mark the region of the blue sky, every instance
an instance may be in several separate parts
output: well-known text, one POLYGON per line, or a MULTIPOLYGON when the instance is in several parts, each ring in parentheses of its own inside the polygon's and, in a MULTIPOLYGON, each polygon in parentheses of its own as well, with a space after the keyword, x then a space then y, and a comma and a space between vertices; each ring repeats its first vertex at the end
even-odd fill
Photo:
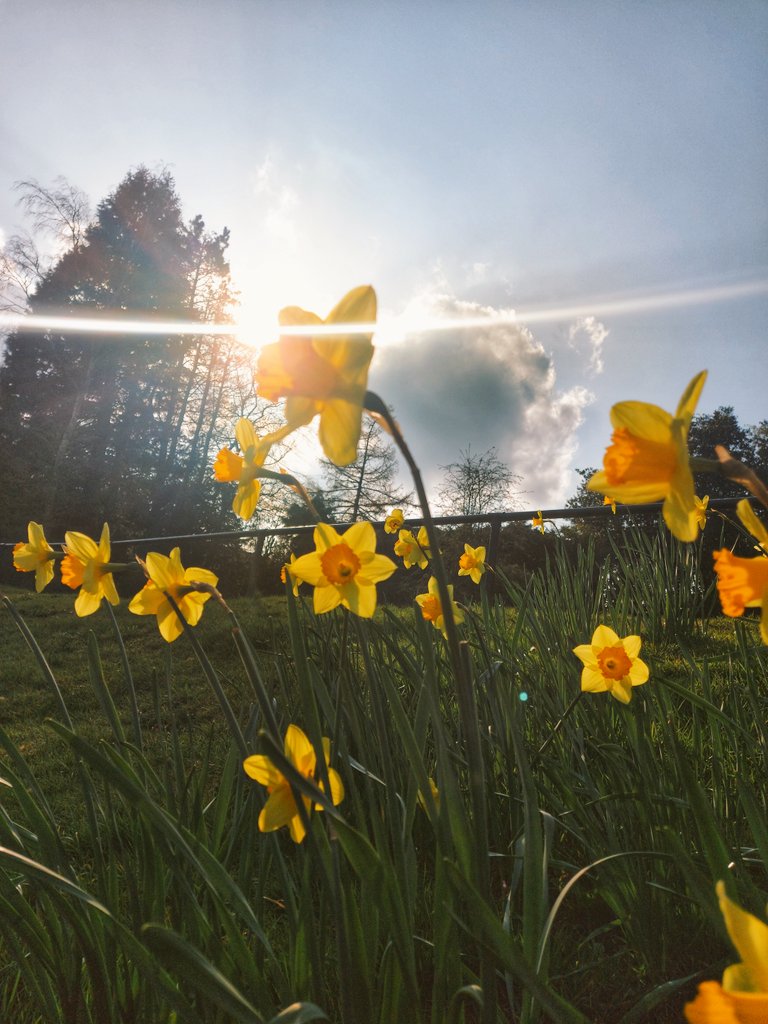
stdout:
MULTIPOLYGON (((599 310, 599 301, 768 280, 768 132, 768 6, 762 2, 619 2, 341 2, 114 2, 0 0, 0 232, 7 237, 23 223, 11 185, 24 177, 47 183, 62 174, 98 201, 137 163, 171 168, 187 214, 202 213, 210 227, 232 229, 231 264, 255 342, 272 340, 270 323, 281 304, 299 304, 323 314, 353 285, 373 283, 384 316, 409 310, 442 315, 579 306, 599 310)), ((642 313, 612 313, 531 325, 381 338, 371 381, 393 406, 428 477, 470 443, 477 452, 492 444, 523 480, 530 504, 556 505, 575 489, 571 468, 599 462, 609 434, 608 411, 614 401, 633 397, 673 408, 688 379, 702 367, 711 370, 700 410, 731 403, 744 424, 765 419, 767 292, 754 296, 642 313)))

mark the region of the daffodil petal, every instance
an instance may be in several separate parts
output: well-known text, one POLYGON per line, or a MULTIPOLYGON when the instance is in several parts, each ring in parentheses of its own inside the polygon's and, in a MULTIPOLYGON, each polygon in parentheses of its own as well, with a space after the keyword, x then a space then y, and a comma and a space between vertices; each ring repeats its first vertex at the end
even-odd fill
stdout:
POLYGON ((630 669, 628 678, 632 686, 641 685, 648 681, 650 673, 649 668, 645 662, 636 657, 630 669))
POLYGON ((753 992, 768 993, 768 925, 741 908, 727 896, 724 883, 719 881, 716 888, 719 904, 729 935, 741 958, 750 976, 753 992))
POLYGON ((319 439, 326 457, 337 466, 344 466, 354 462, 357 457, 357 448, 361 431, 362 409, 361 405, 341 399, 335 398, 324 402, 320 417, 319 439))
POLYGON ((183 632, 183 626, 178 616, 167 600, 166 600, 158 607, 157 616, 158 627, 162 637, 168 642, 174 642, 183 632))
POLYGON ((609 688, 611 695, 616 699, 625 704, 630 702, 632 695, 632 686, 628 678, 615 680, 609 688))
POLYGON ((178 576, 174 573, 170 558, 157 552, 149 552, 145 560, 150 577, 157 587, 163 590, 169 589, 177 581, 178 576))
POLYGON ((386 556, 379 554, 369 552, 365 552, 366 558, 362 553, 360 557, 362 569, 361 570, 367 580, 373 583, 377 583, 389 578, 396 569, 396 563, 386 556))
POLYGON ((100 587, 107 601, 114 606, 119 605, 119 596, 117 592, 112 574, 108 573, 103 575, 100 580, 100 587))
POLYGON ((612 628, 601 624, 596 629, 593 635, 591 643, 593 650, 620 645, 621 640, 612 628))
POLYGON ((282 774, 267 756, 261 755, 252 755, 244 760, 243 767, 248 776, 264 786, 275 787, 285 782, 284 778, 282 774))
POLYGON ((608 688, 606 681, 599 669, 584 665, 581 677, 581 687, 582 691, 595 693, 600 692, 605 692, 608 688))
POLYGON ((128 606, 129 611, 138 615, 156 615, 159 607, 166 599, 163 593, 153 583, 149 582, 131 600, 128 606))
POLYGON ((68 551, 83 563, 87 562, 98 557, 98 548, 95 542, 91 538, 84 534, 72 531, 65 532, 65 545, 68 551))
POLYGON ((622 644, 626 653, 630 659, 634 659, 638 657, 642 642, 640 636, 635 635, 631 635, 624 638, 620 641, 622 644))
POLYGON ((254 514, 258 501, 260 495, 261 485, 259 480, 253 480, 245 484, 238 486, 233 502, 232 507, 235 514, 242 519, 246 521, 251 519, 254 514))
POLYGON ((258 826, 261 831, 268 832, 276 830, 288 824, 298 814, 296 804, 290 787, 286 784, 278 787, 271 793, 261 811, 258 821, 258 826))
POLYGON ((38 565, 35 577, 35 588, 38 593, 42 591, 52 580, 54 576, 54 560, 48 560, 38 565))
POLYGON ((249 448, 256 448, 259 443, 254 427, 251 421, 245 417, 241 417, 237 422, 235 426, 235 436, 239 446, 243 455, 247 452, 249 448))
POLYGON ((316 614, 322 614, 330 611, 338 606, 342 601, 342 597, 338 587, 331 585, 315 585, 313 596, 313 609, 316 614))
POLYGON ((286 758, 298 767, 302 762, 307 763, 310 770, 314 767, 315 753, 312 745, 303 730, 294 724, 289 724, 284 739, 284 753, 286 758))
POLYGON ((80 617, 84 617, 95 613, 100 608, 102 597, 100 594, 90 593, 82 587, 79 592, 75 601, 75 612, 80 617))
POLYGON ((679 401, 675 418, 682 421, 685 425, 686 431, 689 426, 706 380, 707 376, 707 371, 700 371, 689 383, 679 401))
POLYGON ((356 553, 374 550, 376 545, 376 538, 374 528, 370 522, 357 522, 347 529, 342 536, 341 541, 346 544, 356 553))
POLYGON ((372 583, 367 586, 361 580, 362 586, 354 582, 340 588, 341 603, 359 617, 370 618, 374 615, 377 602, 376 588, 372 583))
POLYGON ((625 401, 614 404, 610 413, 611 422, 615 429, 625 429, 637 437, 663 444, 669 443, 672 416, 662 408, 653 404, 637 401, 625 401))

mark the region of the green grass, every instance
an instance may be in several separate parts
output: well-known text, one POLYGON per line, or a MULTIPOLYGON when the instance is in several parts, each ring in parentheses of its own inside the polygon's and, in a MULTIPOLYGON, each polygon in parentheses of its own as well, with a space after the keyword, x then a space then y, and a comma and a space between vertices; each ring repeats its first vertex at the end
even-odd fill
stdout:
POLYGON ((150 620, 116 609, 141 717, 142 748, 137 744, 120 647, 107 610, 78 621, 69 595, 10 592, 52 669, 74 728, 63 727, 64 712, 7 608, 0 609, 0 723, 6 734, 2 773, 12 785, 0 805, 0 945, 0 1017, 28 1024, 44 1021, 265 1021, 297 1001, 296 1020, 327 1019, 343 1022, 593 1021, 597 1024, 679 1021, 683 999, 734 959, 715 904, 714 882, 723 876, 742 905, 760 913, 768 890, 765 776, 768 772, 768 658, 754 621, 716 618, 690 552, 662 538, 638 540, 634 555, 599 566, 589 545, 574 556, 564 546, 525 588, 508 583, 505 603, 471 605, 461 632, 480 762, 468 755, 469 714, 442 637, 409 608, 383 608, 369 624, 340 611, 321 617, 285 598, 231 603, 245 638, 237 648, 229 615, 211 601, 197 630, 201 658, 186 636, 167 646, 150 620), (266 792, 242 774, 235 733, 242 731, 247 752, 279 751, 289 722, 299 724, 317 747, 326 735, 347 793, 341 806, 313 815, 306 842, 293 845, 285 830, 265 836, 256 825, 266 792), (571 648, 588 640, 599 621, 641 636, 651 678, 625 707, 606 694, 577 696, 581 666, 571 648), (440 805, 419 806, 429 775, 439 782, 440 805))

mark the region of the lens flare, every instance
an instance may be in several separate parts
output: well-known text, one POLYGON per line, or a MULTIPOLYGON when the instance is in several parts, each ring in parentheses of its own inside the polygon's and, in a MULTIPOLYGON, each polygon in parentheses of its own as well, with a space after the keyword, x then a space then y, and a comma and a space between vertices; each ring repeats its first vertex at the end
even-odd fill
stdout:
MULTIPOLYGON (((377 323, 365 323, 294 326, 289 330, 292 336, 363 335, 378 332, 392 338, 427 332, 481 329, 507 324, 531 325, 573 321, 586 316, 613 317, 712 304, 768 294, 768 278, 745 282, 678 289, 620 298, 597 299, 589 302, 536 309, 504 310, 476 315, 452 317, 406 315, 382 319, 377 323)), ((245 338, 247 332, 241 325, 230 323, 148 319, 143 320, 94 315, 89 316, 18 314, 0 312, 0 332, 61 332, 128 335, 208 335, 231 336, 247 344, 253 343, 245 338)), ((275 314, 276 333, 280 330, 275 314)))

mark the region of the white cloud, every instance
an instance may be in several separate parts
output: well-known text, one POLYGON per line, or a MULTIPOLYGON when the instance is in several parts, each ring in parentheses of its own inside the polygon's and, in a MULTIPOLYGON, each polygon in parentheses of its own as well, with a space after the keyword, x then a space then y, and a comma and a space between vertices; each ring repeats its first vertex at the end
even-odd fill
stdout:
POLYGON ((580 317, 569 327, 569 345, 577 351, 581 351, 581 340, 586 338, 589 354, 589 367, 593 374, 603 373, 604 365, 602 359, 602 351, 605 340, 610 332, 594 315, 580 317))
MULTIPOLYGON (((371 386, 393 408, 429 487, 433 489, 440 479, 440 466, 449 464, 469 445, 478 453, 496 445, 499 457, 524 479, 521 486, 532 506, 559 505, 572 491, 571 467, 577 445, 576 434, 585 408, 594 398, 583 386, 559 392, 552 358, 527 328, 513 324, 497 324, 477 329, 450 329, 411 335, 401 340, 392 340, 378 350, 372 367, 371 386)), ((458 299, 453 295, 432 291, 413 300, 405 315, 453 318, 498 314, 506 311, 458 299)))

